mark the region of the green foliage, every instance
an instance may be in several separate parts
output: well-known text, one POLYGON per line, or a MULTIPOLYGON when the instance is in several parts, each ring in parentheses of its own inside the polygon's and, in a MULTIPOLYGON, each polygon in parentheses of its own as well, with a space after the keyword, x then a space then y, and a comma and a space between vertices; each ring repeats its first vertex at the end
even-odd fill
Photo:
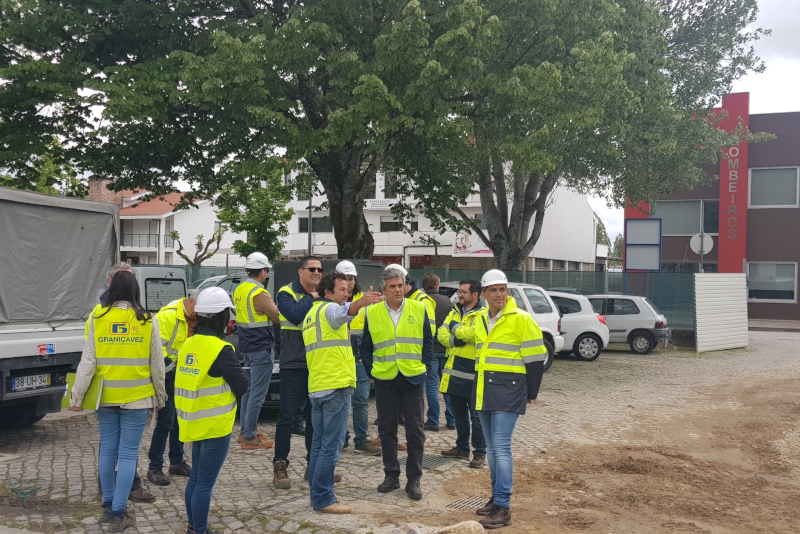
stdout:
POLYGON ((219 207, 218 218, 229 226, 235 232, 246 232, 247 241, 237 240, 233 243, 233 248, 239 255, 246 256, 256 251, 264 253, 272 262, 279 260, 282 247, 281 237, 288 235, 288 224, 293 214, 293 210, 285 208, 291 197, 292 186, 282 184, 282 176, 276 172, 264 182, 248 182, 246 186, 225 187, 216 202, 219 207))
MULTIPOLYGON (((615 238, 612 246, 609 251, 609 257, 618 258, 621 260, 624 254, 624 239, 622 234, 617 234, 615 238)), ((616 265, 621 265, 621 261, 612 262, 616 265)))
POLYGON ((597 216, 596 239, 596 243, 604 245, 611 247, 611 242, 604 224, 597 216))

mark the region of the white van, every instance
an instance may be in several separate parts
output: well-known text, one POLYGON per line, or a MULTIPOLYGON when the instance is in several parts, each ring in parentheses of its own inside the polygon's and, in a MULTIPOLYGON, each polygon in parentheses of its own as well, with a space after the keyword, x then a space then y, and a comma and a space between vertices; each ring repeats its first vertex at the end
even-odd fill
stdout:
POLYGON ((133 265, 133 269, 136 273, 138 284, 140 289, 141 303, 149 312, 156 313, 164 306, 175 300, 187 297, 187 283, 184 268, 155 266, 133 265))

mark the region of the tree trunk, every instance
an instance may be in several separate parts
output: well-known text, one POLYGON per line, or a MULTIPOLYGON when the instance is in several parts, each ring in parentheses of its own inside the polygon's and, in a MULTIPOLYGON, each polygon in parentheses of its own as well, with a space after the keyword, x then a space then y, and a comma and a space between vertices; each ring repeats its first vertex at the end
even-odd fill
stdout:
POLYGON ((362 161, 363 149, 347 148, 320 155, 309 164, 320 180, 327 198, 329 215, 332 224, 337 245, 338 257, 342 259, 371 259, 374 249, 374 240, 364 214, 364 187, 369 184, 374 184, 380 162, 379 158, 372 158, 366 168, 362 170, 362 161))

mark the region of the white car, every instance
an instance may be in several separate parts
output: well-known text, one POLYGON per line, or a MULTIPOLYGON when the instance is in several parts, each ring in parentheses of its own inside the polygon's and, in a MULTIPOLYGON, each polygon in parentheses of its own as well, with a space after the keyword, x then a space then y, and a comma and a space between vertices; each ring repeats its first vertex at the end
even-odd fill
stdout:
MULTIPOLYGON (((564 346, 564 339, 560 334, 561 318, 557 308, 553 301, 541 287, 530 284, 514 283, 508 283, 509 293, 515 300, 518 307, 530 313, 542 331, 545 345, 547 349, 547 358, 544 364, 544 371, 548 370, 552 364, 554 358, 554 354, 562 351, 564 346)), ((440 284, 440 293, 443 286, 449 289, 458 287, 458 282, 445 282, 440 284)), ((450 297, 454 304, 458 302, 457 292, 450 297)))
POLYGON ((564 339, 564 353, 571 352, 576 358, 586 361, 592 361, 598 358, 602 351, 609 344, 609 330, 603 316, 595 311, 589 299, 582 295, 550 291, 549 295, 553 300, 562 316, 561 321, 561 334, 564 339))
POLYGON ((645 355, 652 351, 658 342, 669 338, 669 330, 666 316, 646 297, 626 295, 589 295, 588 298, 596 312, 604 316, 609 330, 611 343, 628 343, 634 353, 645 355))

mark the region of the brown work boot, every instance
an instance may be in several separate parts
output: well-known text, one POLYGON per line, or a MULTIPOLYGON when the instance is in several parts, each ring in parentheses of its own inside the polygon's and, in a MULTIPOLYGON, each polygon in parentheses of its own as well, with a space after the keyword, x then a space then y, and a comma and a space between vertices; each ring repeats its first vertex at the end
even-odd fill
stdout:
POLYGON ((441 455, 445 457, 452 458, 465 459, 469 459, 470 456, 469 451, 462 450, 457 447, 453 447, 453 448, 446 450, 441 451, 441 455))
MULTIPOLYGON (((244 439, 244 435, 240 432, 237 439, 237 442, 241 444, 242 443, 244 439)), ((257 437, 260 438, 268 439, 268 435, 265 434, 260 432, 257 432, 257 437)))
POLYGON ((488 503, 481 507, 476 510, 476 514, 482 516, 488 516, 494 506, 493 497, 488 501, 488 503))
POLYGON ((289 464, 284 460, 278 460, 274 465, 273 484, 275 488, 282 489, 291 489, 291 484, 287 470, 289 464))
POLYGON ((124 511, 122 516, 114 515, 111 516, 108 526, 108 532, 113 533, 119 533, 128 528, 131 528, 135 526, 135 518, 132 505, 128 505, 124 511))
POLYGON ((479 469, 485 467, 486 459, 485 455, 479 454, 474 454, 472 459, 469 465, 472 468, 479 469))
POLYGON ((402 443, 398 443, 397 450, 400 451, 407 451, 407 445, 402 443))
POLYGON ((140 488, 136 490, 132 490, 129 494, 129 500, 134 502, 145 503, 153 503, 157 498, 142 487, 140 488))
POLYGON ((269 439, 265 434, 263 437, 258 436, 258 434, 255 438, 249 439, 243 439, 241 444, 241 448, 246 450, 253 449, 266 449, 274 447, 274 440, 269 439))
POLYGON ((511 525, 511 518, 510 509, 497 505, 493 505, 492 509, 488 516, 487 516, 479 522, 485 529, 489 530, 511 525))
POLYGON ((334 514, 348 514, 352 512, 351 507, 343 504, 337 501, 337 502, 322 509, 316 511, 323 513, 334 514))

